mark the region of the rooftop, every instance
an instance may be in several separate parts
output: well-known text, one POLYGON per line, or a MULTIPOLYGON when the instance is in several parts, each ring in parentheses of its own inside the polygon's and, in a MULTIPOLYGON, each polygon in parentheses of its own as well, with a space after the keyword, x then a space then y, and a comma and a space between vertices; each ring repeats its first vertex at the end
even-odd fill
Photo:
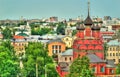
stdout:
POLYGON ((111 46, 119 46, 120 44, 120 42, 117 40, 112 40, 107 43, 107 44, 111 46))
POLYGON ((97 56, 94 54, 89 54, 85 55, 89 58, 91 64, 92 63, 100 63, 103 62, 101 63, 105 62, 105 61, 101 59, 97 56))
POLYGON ((73 54, 73 49, 69 49, 67 50, 60 55, 66 56, 67 55, 72 56, 73 54))

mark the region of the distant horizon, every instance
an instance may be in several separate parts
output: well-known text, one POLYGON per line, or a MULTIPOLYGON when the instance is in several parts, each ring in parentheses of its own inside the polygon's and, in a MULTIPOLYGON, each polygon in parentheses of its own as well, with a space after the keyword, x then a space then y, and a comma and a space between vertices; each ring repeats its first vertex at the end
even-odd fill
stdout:
MULTIPOLYGON (((86 18, 87 16, 87 0, 75 0, 77 1, 73 0, 49 0, 51 1, 43 0, 0 0, 0 20, 4 20, 8 19, 13 20, 19 20, 22 15, 24 17, 22 18, 29 19, 37 19, 48 18, 54 16, 58 17, 60 19, 64 19, 69 20, 67 19, 73 18, 73 19, 78 17, 79 16, 83 15, 83 18, 86 18)), ((92 16, 103 18, 105 16, 111 16, 112 18, 116 17, 114 18, 120 18, 120 10, 118 10, 118 7, 120 7, 119 2, 120 4, 120 0, 100 0, 98 1, 94 0, 90 0, 91 3, 90 8, 90 15, 92 19, 94 17, 92 16)))

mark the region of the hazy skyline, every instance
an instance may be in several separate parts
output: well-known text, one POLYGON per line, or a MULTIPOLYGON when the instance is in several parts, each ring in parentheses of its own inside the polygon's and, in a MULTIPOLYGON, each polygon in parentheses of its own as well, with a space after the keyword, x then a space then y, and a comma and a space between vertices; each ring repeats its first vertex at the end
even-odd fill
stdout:
MULTIPOLYGON (((65 19, 71 18, 75 18, 82 15, 85 17, 87 16, 87 0, 0 0, 0 20, 5 19, 19 19, 22 15, 25 18, 29 19, 40 18, 38 19, 43 18, 47 18, 51 16, 58 16, 60 18, 67 18, 65 19)), ((89 0, 91 1, 90 8, 91 9, 90 12, 91 17, 93 16, 97 16, 101 17, 106 16, 116 17, 120 17, 120 9, 119 11, 120 3, 119 5, 120 1, 120 0, 89 0)))

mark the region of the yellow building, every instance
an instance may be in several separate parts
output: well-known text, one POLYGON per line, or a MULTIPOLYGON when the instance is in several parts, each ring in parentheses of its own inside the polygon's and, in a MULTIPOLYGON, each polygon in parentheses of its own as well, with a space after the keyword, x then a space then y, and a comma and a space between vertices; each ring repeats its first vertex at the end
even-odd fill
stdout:
POLYGON ((64 36, 66 37, 62 38, 62 40, 66 45, 67 48, 71 48, 73 44, 73 38, 69 36, 64 36))
POLYGON ((120 63, 120 42, 117 41, 119 40, 111 40, 111 41, 107 43, 108 47, 108 49, 106 57, 107 60, 114 60, 114 64, 116 64, 120 63))
POLYGON ((22 36, 14 36, 13 40, 11 41, 11 45, 15 48, 13 49, 17 52, 14 54, 18 55, 22 53, 23 55, 25 52, 25 47, 28 46, 28 41, 26 41, 26 39, 22 36))

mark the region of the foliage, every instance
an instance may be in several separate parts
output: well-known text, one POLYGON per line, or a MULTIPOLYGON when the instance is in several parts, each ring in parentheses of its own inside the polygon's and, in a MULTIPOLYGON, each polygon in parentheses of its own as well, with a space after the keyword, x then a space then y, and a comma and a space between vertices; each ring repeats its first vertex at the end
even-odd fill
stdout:
POLYGON ((43 44, 36 42, 38 43, 30 43, 26 49, 26 55, 25 53, 26 56, 23 62, 24 62, 24 70, 23 68, 22 73, 23 77, 25 76, 26 77, 36 77, 37 74, 38 77, 42 77, 40 76, 45 75, 45 69, 50 70, 48 71, 47 72, 51 71, 49 72, 52 72, 48 74, 54 77, 58 75, 55 69, 55 66, 53 65, 53 61, 51 57, 48 56, 47 52, 47 48, 45 48, 43 44), (45 67, 46 64, 46 69, 45 67))
POLYGON ((18 24, 18 26, 22 25, 26 25, 27 23, 27 21, 23 20, 21 20, 18 24))
POLYGON ((77 30, 73 30, 72 35, 73 37, 77 32, 77 30))
POLYGON ((52 30, 49 28, 39 28, 35 29, 32 29, 31 31, 32 35, 44 35, 50 32, 52 30))
POLYGON ((116 74, 120 74, 120 64, 118 64, 116 68, 116 74))
POLYGON ((119 39, 120 41, 120 28, 113 37, 113 39, 119 39))
POLYGON ((70 67, 70 72, 68 76, 66 77, 76 77, 74 76, 79 77, 94 77, 94 75, 91 71, 89 67, 89 63, 90 65, 89 60, 88 58, 84 56, 84 57, 81 58, 79 57, 75 60, 74 61, 70 67))
POLYGON ((4 37, 4 39, 10 39, 12 36, 12 32, 11 34, 12 31, 8 28, 10 27, 6 27, 3 31, 2 33, 4 37))
POLYGON ((19 72, 19 64, 16 60, 15 58, 11 53, 9 48, 11 47, 4 46, 9 44, 2 44, 2 46, 0 46, 0 77, 16 77, 19 72))
POLYGON ((63 23, 63 22, 59 22, 61 23, 58 23, 57 32, 57 34, 60 34, 65 35, 65 30, 66 24, 63 23))

